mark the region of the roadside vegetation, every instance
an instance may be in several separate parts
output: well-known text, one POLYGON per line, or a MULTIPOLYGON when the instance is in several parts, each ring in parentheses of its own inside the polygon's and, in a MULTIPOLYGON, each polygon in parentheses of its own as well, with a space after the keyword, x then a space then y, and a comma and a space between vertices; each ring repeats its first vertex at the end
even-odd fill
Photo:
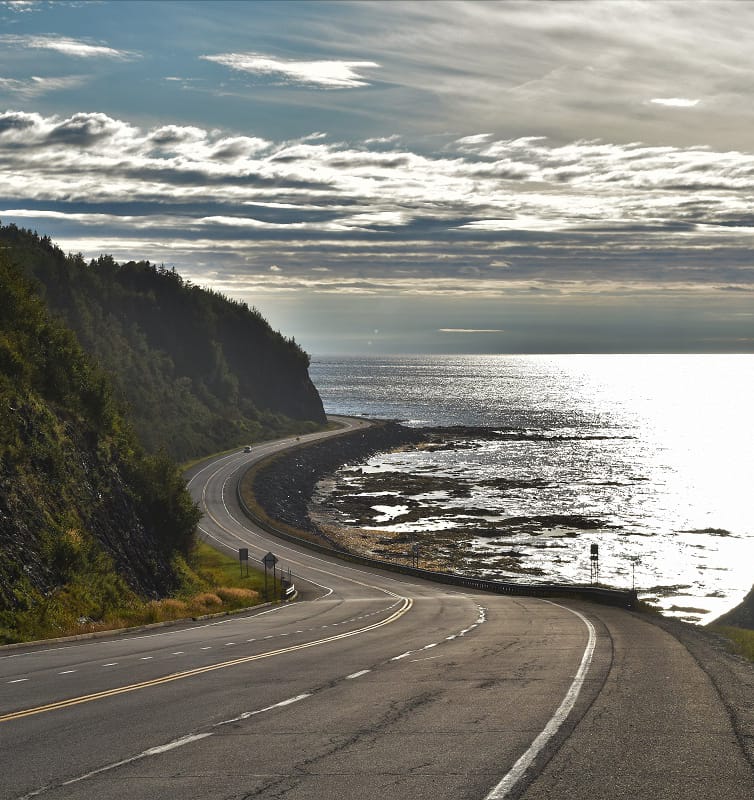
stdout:
POLYGON ((730 650, 735 654, 740 655, 754 662, 754 630, 730 626, 716 625, 710 627, 710 630, 723 636, 730 641, 730 650))
POLYGON ((48 311, 72 331, 83 349, 106 372, 117 400, 129 410, 129 419, 144 450, 153 454, 164 450, 173 460, 183 461, 251 441, 313 431, 326 422, 321 400, 308 375, 309 357, 294 340, 274 331, 257 309, 191 283, 174 270, 145 261, 117 262, 107 254, 87 263, 80 254, 66 254, 47 237, 11 224, 0 227, 0 247, 15 267, 32 280, 48 311))
POLYGON ((178 461, 270 438, 319 430, 326 422, 321 400, 308 375, 309 356, 292 340, 273 330, 256 309, 191 284, 174 271, 140 260, 119 264, 106 254, 87 263, 80 254, 66 254, 48 238, 12 224, 0 227, 0 643, 25 641, 225 611, 257 601, 253 577, 240 585, 206 576, 208 565, 196 566, 195 529, 201 513, 189 494, 178 461))
POLYGON ((146 601, 134 593, 113 572, 106 562, 100 564, 101 569, 92 571, 88 575, 49 595, 45 602, 17 615, 14 633, 0 629, 0 644, 15 641, 32 641, 140 626, 154 623, 200 617, 209 614, 228 612, 250 607, 262 602, 264 594, 264 574, 250 569, 242 575, 239 562, 214 550, 200 540, 188 558, 176 557, 174 567, 180 578, 180 587, 169 597, 146 601))

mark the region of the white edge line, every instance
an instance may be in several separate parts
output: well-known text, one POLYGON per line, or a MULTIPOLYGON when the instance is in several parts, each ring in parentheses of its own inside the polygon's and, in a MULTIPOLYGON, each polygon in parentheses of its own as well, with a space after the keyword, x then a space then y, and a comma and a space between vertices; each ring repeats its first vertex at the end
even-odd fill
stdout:
POLYGON ((516 762, 511 769, 502 779, 486 796, 483 800, 504 800, 538 755, 559 729, 573 708, 584 682, 585 677, 591 663, 596 643, 596 633, 593 625, 586 617, 579 612, 548 600, 542 600, 567 611, 580 618, 587 628, 589 636, 579 667, 572 683, 562 702, 545 727, 535 739, 526 751, 516 762))
POLYGON ((365 669, 360 671, 347 675, 345 679, 350 680, 355 679, 367 674, 372 671, 369 669, 365 669))

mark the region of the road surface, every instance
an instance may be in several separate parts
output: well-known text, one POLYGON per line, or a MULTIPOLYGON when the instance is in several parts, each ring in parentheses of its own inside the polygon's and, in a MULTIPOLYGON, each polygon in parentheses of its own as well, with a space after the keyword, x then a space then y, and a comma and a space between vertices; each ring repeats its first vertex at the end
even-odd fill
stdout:
POLYGON ((703 671, 676 639, 635 613, 585 603, 487 595, 346 564, 269 537, 245 520, 235 499, 235 483, 251 462, 292 441, 288 440, 214 459, 193 469, 189 488, 203 506, 202 534, 222 548, 248 547, 253 560, 272 550, 307 599, 236 616, 98 639, 0 650, 0 798, 158 799, 284 798, 288 800, 518 798, 752 800, 754 779, 723 704, 703 671))

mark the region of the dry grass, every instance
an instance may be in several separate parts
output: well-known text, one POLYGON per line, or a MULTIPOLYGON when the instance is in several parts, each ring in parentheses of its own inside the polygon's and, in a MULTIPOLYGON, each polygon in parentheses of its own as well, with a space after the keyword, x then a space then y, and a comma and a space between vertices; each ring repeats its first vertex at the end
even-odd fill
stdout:
POLYGON ((754 661, 754 630, 747 629, 730 626, 714 626, 710 629, 727 638, 731 643, 730 648, 733 653, 744 657, 751 661, 754 661))

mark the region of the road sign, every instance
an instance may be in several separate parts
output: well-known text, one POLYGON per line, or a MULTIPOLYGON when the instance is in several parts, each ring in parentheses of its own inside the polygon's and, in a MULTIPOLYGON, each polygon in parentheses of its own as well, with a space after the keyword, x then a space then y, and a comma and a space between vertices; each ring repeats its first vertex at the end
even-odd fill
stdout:
POLYGON ((248 561, 249 557, 248 548, 239 548, 239 560, 244 561, 248 561))
POLYGON ((262 558, 262 562, 266 568, 273 568, 278 562, 277 557, 273 553, 269 552, 262 558))

